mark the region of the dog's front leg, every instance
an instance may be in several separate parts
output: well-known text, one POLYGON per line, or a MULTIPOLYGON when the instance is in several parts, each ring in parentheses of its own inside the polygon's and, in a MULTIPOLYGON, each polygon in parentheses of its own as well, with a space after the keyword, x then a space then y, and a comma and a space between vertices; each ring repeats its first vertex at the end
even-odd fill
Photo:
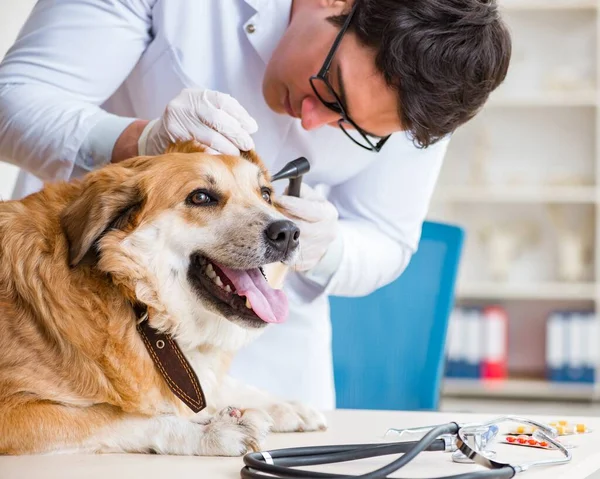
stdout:
POLYGON ((300 403, 281 400, 263 391, 243 383, 227 375, 221 385, 218 396, 219 407, 230 404, 242 409, 247 408, 259 409, 267 412, 273 421, 272 431, 277 432, 312 431, 326 429, 326 420, 322 413, 313 408, 300 403))
POLYGON ((201 421, 174 416, 158 416, 150 418, 126 418, 116 426, 89 438, 87 445, 97 452, 155 452, 161 454, 211 456, 239 456, 248 452, 260 450, 263 441, 271 428, 271 417, 263 411, 254 409, 239 410, 233 407, 226 407, 210 417, 203 416, 201 421))
POLYGON ((98 405, 87 407, 74 407, 44 402, 31 402, 0 411, 0 454, 60 453, 71 452, 100 453, 140 453, 155 452, 160 454, 237 456, 252 450, 258 450, 271 425, 270 417, 264 411, 248 410, 242 412, 233 408, 227 408, 200 423, 176 416, 147 416, 131 414, 109 405, 98 405))

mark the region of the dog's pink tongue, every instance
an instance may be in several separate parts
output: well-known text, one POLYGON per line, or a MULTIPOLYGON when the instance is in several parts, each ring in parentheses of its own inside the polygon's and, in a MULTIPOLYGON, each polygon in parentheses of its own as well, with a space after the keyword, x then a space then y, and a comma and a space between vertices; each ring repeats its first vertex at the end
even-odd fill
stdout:
POLYGON ((218 266, 234 285, 237 294, 248 298, 255 313, 264 321, 270 323, 280 323, 286 320, 288 315, 289 310, 287 297, 283 291, 273 289, 265 279, 259 269, 243 270, 233 270, 219 264, 218 266))

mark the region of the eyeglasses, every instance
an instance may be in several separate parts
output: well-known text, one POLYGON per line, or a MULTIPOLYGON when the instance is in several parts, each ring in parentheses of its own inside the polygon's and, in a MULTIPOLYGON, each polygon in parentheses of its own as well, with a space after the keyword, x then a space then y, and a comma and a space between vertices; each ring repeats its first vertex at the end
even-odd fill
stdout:
POLYGON ((371 134, 359 127, 349 116, 343 100, 344 92, 341 92, 341 98, 336 92, 329 81, 328 76, 332 61, 344 35, 349 26, 359 1, 355 0, 354 6, 348 15, 341 29, 337 35, 323 65, 317 75, 311 76, 310 79, 311 86, 319 100, 329 109, 337 113, 341 116, 337 123, 341 130, 355 143, 365 149, 375 152, 379 152, 391 135, 383 137, 371 134))

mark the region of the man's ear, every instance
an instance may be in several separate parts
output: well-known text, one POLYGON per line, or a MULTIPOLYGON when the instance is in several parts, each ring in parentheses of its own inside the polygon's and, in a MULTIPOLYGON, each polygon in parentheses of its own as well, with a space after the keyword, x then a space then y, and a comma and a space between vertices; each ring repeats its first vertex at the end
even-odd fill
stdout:
POLYGON ((81 194, 65 207, 61 215, 60 221, 69 245, 69 264, 76 267, 92 250, 97 241, 110 229, 122 229, 132 221, 135 214, 142 205, 143 198, 140 190, 132 177, 124 179, 122 175, 107 175, 99 174, 84 181, 81 194))

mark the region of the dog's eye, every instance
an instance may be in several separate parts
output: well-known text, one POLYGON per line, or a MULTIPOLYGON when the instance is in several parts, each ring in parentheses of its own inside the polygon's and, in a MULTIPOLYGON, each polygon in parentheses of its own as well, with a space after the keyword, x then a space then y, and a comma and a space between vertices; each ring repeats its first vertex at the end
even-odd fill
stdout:
POLYGON ((188 197, 187 201, 189 205, 196 206, 205 206, 214 204, 218 201, 215 199, 205 191, 201 190, 198 190, 191 193, 188 197))
POLYGON ((262 191, 262 197, 266 202, 271 203, 271 196, 272 192, 267 188, 263 188, 262 191))
POLYGON ((193 204, 202 205, 207 204, 211 202, 211 198, 205 193, 201 192, 197 192, 192 195, 191 199, 193 204))

